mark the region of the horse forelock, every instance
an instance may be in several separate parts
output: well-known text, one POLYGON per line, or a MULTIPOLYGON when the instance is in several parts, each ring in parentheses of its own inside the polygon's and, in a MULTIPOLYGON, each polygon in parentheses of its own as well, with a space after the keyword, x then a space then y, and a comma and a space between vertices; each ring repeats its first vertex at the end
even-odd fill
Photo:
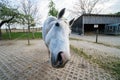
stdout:
MULTIPOLYGON (((69 24, 65 18, 58 19, 56 18, 54 19, 50 18, 49 22, 48 26, 49 24, 49 30, 53 28, 53 27, 57 27, 55 25, 55 23, 57 23, 61 26, 58 27, 61 27, 67 35, 68 34, 71 32, 69 24), (53 21, 50 21, 51 20, 53 21)), ((54 18, 54 17, 53 16, 53 18, 54 18)))
POLYGON ((63 27, 64 31, 68 34, 71 32, 69 24, 67 21, 68 20, 63 19, 60 21, 61 27, 63 27))

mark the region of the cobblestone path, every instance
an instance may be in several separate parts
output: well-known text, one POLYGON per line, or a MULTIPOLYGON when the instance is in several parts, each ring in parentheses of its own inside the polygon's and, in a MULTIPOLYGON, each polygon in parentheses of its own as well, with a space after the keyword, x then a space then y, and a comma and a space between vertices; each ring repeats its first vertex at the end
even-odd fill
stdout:
POLYGON ((0 80, 114 80, 111 76, 102 69, 97 66, 97 65, 89 63, 89 61, 88 61, 74 53, 75 52, 71 51, 72 56, 70 61, 69 61, 65 67, 66 68, 58 69, 52 68, 48 60, 49 59, 48 56, 47 50, 45 46, 43 41, 41 40, 33 40, 31 41, 31 45, 28 46, 26 43, 28 42, 24 40, 22 41, 0 41, 0 80))

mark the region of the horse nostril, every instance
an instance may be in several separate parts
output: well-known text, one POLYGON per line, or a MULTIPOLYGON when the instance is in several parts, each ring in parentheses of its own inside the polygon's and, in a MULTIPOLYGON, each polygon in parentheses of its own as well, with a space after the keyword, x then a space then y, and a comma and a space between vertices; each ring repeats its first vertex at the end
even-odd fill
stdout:
POLYGON ((62 56, 60 55, 64 52, 60 52, 59 51, 57 60, 61 66, 62 62, 63 64, 62 56))

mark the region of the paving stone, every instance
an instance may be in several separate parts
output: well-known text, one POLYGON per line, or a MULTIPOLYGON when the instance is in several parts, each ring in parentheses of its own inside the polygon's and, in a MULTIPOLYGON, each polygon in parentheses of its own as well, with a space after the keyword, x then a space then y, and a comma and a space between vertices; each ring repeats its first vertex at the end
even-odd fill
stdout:
POLYGON ((33 40, 31 41, 31 45, 27 46, 25 40, 22 40, 18 41, 6 41, 0 42, 0 80, 114 80, 111 76, 111 75, 107 73, 102 69, 97 66, 98 65, 92 64, 88 61, 84 59, 85 58, 79 56, 72 51, 71 52, 71 56, 72 54, 71 60, 66 64, 65 68, 59 69, 52 68, 50 63, 49 60, 48 56, 48 52, 45 46, 43 41, 41 40, 33 40), (9 44, 10 43, 12 44, 9 44), (5 45, 2 45, 3 44, 5 45), (7 45, 8 44, 10 45, 7 45))

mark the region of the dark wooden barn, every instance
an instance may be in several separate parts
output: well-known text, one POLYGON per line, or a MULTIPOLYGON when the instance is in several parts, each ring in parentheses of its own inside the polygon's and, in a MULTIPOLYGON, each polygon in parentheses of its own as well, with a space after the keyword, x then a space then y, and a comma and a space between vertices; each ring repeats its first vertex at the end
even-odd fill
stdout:
POLYGON ((95 30, 94 25, 98 25, 99 33, 104 34, 105 28, 105 26, 111 24, 115 24, 120 23, 120 16, 118 15, 107 15, 103 14, 105 15, 101 14, 85 14, 81 15, 79 18, 76 19, 72 27, 72 32, 76 32, 77 33, 85 35, 83 34, 90 32, 95 32, 95 30))

